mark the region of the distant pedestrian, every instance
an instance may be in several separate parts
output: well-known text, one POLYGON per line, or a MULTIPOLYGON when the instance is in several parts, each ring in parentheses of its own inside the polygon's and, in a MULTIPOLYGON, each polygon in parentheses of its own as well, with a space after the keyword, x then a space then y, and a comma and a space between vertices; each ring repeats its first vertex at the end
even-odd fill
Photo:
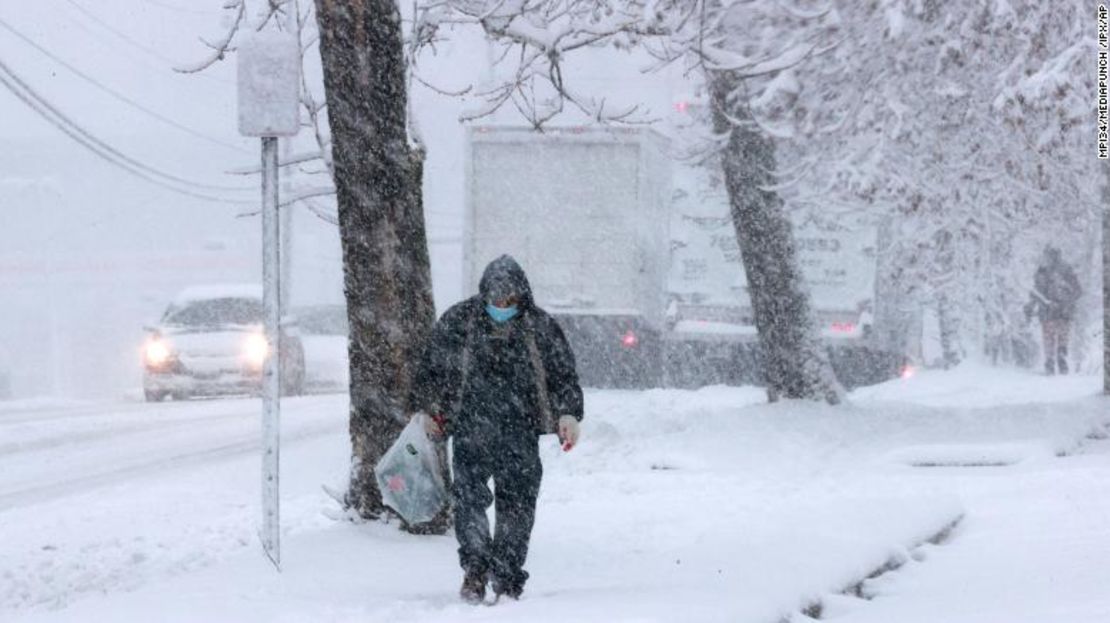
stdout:
POLYGON ((1069 370, 1067 359, 1069 337, 1077 306, 1082 290, 1074 270, 1062 257, 1061 250, 1049 244, 1045 249, 1034 279, 1034 288, 1025 309, 1028 316, 1034 314, 1039 318, 1042 328, 1045 372, 1050 375, 1056 373, 1067 374, 1069 370))
POLYGON ((497 597, 519 598, 529 574, 524 570, 542 474, 538 441, 540 434, 557 433, 566 451, 577 443, 583 411, 583 398, 571 350, 557 321, 534 304, 531 289, 522 267, 505 254, 488 265, 480 282, 479 294, 454 305, 436 322, 415 377, 410 404, 430 415, 429 434, 434 437, 450 436, 453 440, 453 469, 452 498, 459 559, 465 575, 459 595, 470 604, 484 601, 488 581, 497 597), (491 536, 486 512, 491 503, 495 504, 496 528, 491 536), (492 477, 495 493, 487 485, 492 477))

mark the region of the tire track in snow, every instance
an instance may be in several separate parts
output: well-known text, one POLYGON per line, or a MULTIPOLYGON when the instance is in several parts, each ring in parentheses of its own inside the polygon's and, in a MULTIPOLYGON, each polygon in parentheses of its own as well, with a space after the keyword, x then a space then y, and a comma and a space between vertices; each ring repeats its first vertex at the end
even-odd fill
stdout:
MULTIPOLYGON (((87 493, 92 489, 107 486, 136 477, 141 477, 168 470, 202 465, 206 463, 261 451, 260 435, 253 438, 242 438, 233 442, 175 453, 152 460, 144 460, 104 471, 79 476, 61 481, 38 485, 0 494, 0 512, 61 498, 73 493, 87 493)), ((311 426, 283 435, 283 443, 297 442, 346 431, 347 421, 319 426, 311 426)))
POLYGON ((199 423, 215 420, 230 420, 249 416, 242 412, 228 412, 217 414, 203 415, 191 417, 178 417, 172 420, 152 419, 145 422, 105 429, 71 433, 59 430, 60 434, 23 442, 11 442, 0 445, 0 456, 9 457, 21 453, 49 450, 70 444, 90 442, 113 437, 162 432, 179 428, 187 428, 199 423))
POLYGON ((194 400, 179 402, 157 403, 111 403, 65 406, 49 406, 4 410, 0 410, 0 425, 37 423, 69 419, 78 419, 102 417, 107 418, 137 415, 153 417, 161 417, 162 412, 177 415, 178 412, 203 409, 215 402, 231 402, 237 399, 218 398, 211 400, 194 400))

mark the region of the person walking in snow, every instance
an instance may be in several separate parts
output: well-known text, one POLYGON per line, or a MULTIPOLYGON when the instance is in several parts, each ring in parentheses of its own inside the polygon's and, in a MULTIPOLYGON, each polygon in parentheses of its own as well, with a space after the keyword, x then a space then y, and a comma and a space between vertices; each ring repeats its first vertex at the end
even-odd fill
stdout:
POLYGON ((572 352, 558 323, 535 304, 525 272, 511 256, 503 255, 488 265, 481 279, 478 294, 449 308, 435 324, 415 373, 410 406, 431 416, 425 419, 430 437, 442 439, 450 435, 453 441, 452 498, 459 559, 465 574, 459 596, 469 603, 482 603, 489 582, 496 597, 519 598, 529 575, 523 568, 528 550, 542 474, 538 436, 556 432, 566 451, 577 443, 584 401, 572 352), (496 528, 491 538, 486 512, 492 502, 495 506, 496 528), (487 486, 492 477, 495 494, 487 486))
POLYGON ((1046 374, 1057 373, 1068 374, 1067 352, 1071 326, 1081 292, 1081 288, 1074 269, 1062 259, 1061 250, 1050 245, 1045 248, 1041 262, 1036 271, 1034 279, 1034 289, 1026 306, 1027 315, 1036 314, 1041 323, 1046 374))

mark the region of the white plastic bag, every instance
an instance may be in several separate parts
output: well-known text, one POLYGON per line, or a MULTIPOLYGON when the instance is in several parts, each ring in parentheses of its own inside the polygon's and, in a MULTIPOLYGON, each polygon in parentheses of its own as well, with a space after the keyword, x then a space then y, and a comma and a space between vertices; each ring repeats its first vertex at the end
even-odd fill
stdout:
POLYGON ((428 437, 425 431, 424 419, 427 415, 418 412, 409 422, 394 443, 375 466, 375 475, 384 503, 393 509, 409 524, 418 524, 432 520, 447 503, 446 485, 439 469, 435 445, 428 437))

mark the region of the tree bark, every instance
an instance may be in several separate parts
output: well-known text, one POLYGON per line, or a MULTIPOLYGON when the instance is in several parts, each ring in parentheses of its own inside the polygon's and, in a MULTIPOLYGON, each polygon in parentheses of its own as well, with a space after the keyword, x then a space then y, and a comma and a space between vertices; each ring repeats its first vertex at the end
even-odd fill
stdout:
POLYGON ((315 0, 330 130, 344 268, 344 282, 350 328, 350 434, 352 445, 352 465, 346 502, 364 518, 375 518, 385 511, 372 469, 405 425, 411 368, 435 316, 422 206, 422 151, 411 147, 408 136, 405 67, 400 11, 393 0, 315 0))
POLYGON ((940 338, 944 369, 950 369, 958 365, 962 359, 959 347, 959 336, 960 330, 957 316, 953 308, 953 303, 947 296, 941 295, 937 302, 937 309, 940 338))
POLYGON ((781 197, 772 189, 776 164, 774 143, 754 123, 746 98, 742 97, 743 79, 730 72, 715 71, 708 74, 712 99, 714 130, 728 137, 721 159, 732 218, 746 274, 750 298, 761 350, 763 374, 771 401, 783 398, 823 399, 834 404, 840 401, 843 390, 833 374, 827 353, 816 336, 808 293, 804 290, 792 228, 781 197))

